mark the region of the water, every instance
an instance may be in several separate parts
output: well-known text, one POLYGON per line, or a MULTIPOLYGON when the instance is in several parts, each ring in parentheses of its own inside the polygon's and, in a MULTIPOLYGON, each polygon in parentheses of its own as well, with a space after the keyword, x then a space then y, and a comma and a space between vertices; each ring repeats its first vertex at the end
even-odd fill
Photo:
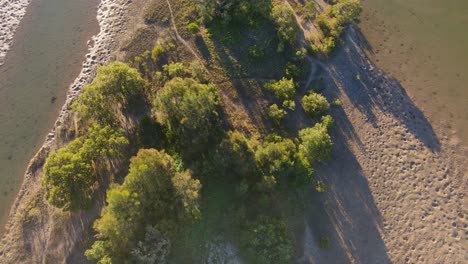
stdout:
POLYGON ((96 18, 98 0, 34 0, 30 5, 15 34, 13 45, 5 59, 5 64, 0 67, 0 233, 1 233, 12 203, 20 187, 25 170, 29 161, 42 144, 46 135, 52 126, 64 101, 69 84, 74 80, 80 71, 82 62, 87 49, 86 41, 98 32, 98 24, 96 18))
POLYGON ((364 10, 360 27, 371 46, 374 53, 373 58, 378 66, 399 80, 418 106, 422 108, 432 122, 440 124, 446 129, 456 132, 465 144, 468 144, 468 12, 468 0, 362 0, 364 10))

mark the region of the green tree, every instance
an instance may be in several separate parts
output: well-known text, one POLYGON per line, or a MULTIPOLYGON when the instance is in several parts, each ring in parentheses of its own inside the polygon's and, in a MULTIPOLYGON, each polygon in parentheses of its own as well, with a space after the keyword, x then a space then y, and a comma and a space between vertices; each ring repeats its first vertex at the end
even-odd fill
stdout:
POLYGON ((311 162, 316 161, 322 161, 330 158, 333 145, 331 138, 327 130, 331 123, 331 118, 326 117, 328 118, 324 118, 322 123, 317 123, 314 127, 310 128, 306 128, 299 131, 299 137, 301 141, 299 148, 300 152, 311 162))
POLYGON ((170 133, 169 139, 173 139, 178 146, 183 148, 188 153, 196 152, 206 147, 209 142, 210 138, 218 128, 218 115, 216 109, 218 105, 218 93, 215 86, 211 84, 201 84, 193 79, 189 78, 183 79, 177 77, 166 83, 164 87, 157 92, 153 109, 157 119, 160 123, 165 125, 170 133))
POLYGON ((329 104, 325 97, 320 94, 313 92, 303 97, 301 101, 305 112, 311 116, 316 117, 321 115, 326 112, 329 108, 329 104))
POLYGON ((144 81, 139 74, 137 70, 121 62, 113 62, 108 65, 99 67, 97 71, 97 75, 91 84, 85 85, 83 92, 73 104, 72 108, 84 118, 90 118, 94 119, 102 124, 110 124, 114 123, 116 119, 115 110, 115 105, 126 108, 141 100, 145 85, 144 81))
POLYGON ((85 208, 90 204, 96 185, 98 179, 96 171, 96 164, 101 158, 119 155, 122 151, 123 147, 129 143, 120 131, 116 131, 108 126, 103 127, 96 125, 90 127, 86 136, 79 137, 72 141, 68 145, 49 155, 44 166, 44 176, 42 181, 45 191, 45 198, 54 206, 68 210, 73 210, 85 208))
POLYGON ((94 224, 98 239, 91 248, 85 252, 88 259, 101 263, 110 259, 113 263, 126 263, 131 257, 131 251, 141 249, 137 239, 144 236, 146 226, 152 226, 161 232, 164 237, 172 237, 178 225, 199 217, 198 201, 201 185, 199 181, 192 179, 190 171, 177 172, 174 159, 164 152, 153 149, 141 149, 135 157, 131 158, 129 172, 122 185, 112 185, 107 194, 107 205, 103 210, 101 216, 94 224))

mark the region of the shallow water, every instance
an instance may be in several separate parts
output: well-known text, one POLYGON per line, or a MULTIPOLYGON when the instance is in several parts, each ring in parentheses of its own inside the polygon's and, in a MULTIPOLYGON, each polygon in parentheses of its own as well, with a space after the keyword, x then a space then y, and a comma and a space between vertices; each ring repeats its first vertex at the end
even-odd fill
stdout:
POLYGON ((11 205, 21 184, 25 170, 29 161, 42 144, 46 135, 51 128, 65 99, 66 93, 70 84, 76 77, 80 71, 87 48, 86 41, 99 31, 96 16, 98 0, 36 0, 31 3, 16 32, 12 48, 7 54, 4 65, 0 67, 0 234, 3 227, 11 205))
POLYGON ((364 11, 362 15, 360 27, 370 45, 374 60, 378 66, 399 80, 418 106, 423 109, 431 121, 451 131, 456 131, 457 136, 461 138, 464 144, 468 144, 468 35, 467 31, 468 23, 468 0, 362 0, 364 11))

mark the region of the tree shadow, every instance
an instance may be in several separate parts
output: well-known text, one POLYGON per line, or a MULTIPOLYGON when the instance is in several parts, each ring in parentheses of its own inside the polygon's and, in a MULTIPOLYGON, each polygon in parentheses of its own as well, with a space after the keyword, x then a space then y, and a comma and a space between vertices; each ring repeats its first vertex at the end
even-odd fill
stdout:
MULTIPOLYGON (((327 78, 331 78, 332 82, 337 86, 341 87, 344 92, 354 106, 366 115, 367 121, 377 127, 377 117, 373 111, 379 111, 391 115, 404 125, 406 129, 427 147, 434 151, 440 151, 440 142, 431 125, 420 109, 415 105, 398 80, 389 76, 374 66, 363 50, 369 44, 363 44, 358 40, 359 36, 359 32, 355 30, 354 25, 347 28, 343 40, 344 42, 343 47, 338 50, 334 56, 325 63, 328 74, 327 78)), ((325 92, 337 95, 339 93, 338 89, 332 88, 325 92)))
MULTIPOLYGON (((323 194, 313 191, 309 192, 305 200, 306 216, 306 225, 304 235, 304 253, 302 257, 297 263, 391 263, 387 253, 387 249, 381 237, 383 227, 380 213, 376 206, 369 188, 368 182, 361 168, 354 155, 350 150, 347 142, 348 130, 335 126, 331 133, 335 143, 331 161, 316 168, 316 177, 326 182, 330 190, 323 194), (330 241, 330 248, 319 249, 319 239, 326 236, 330 241)), ((333 113, 338 124, 349 122, 346 116, 341 113, 333 113)))

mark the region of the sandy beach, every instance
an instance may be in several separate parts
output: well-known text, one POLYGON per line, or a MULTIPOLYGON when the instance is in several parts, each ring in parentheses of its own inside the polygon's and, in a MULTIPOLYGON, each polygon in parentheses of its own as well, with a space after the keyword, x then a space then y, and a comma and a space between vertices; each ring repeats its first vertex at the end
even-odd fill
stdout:
POLYGON ((310 210, 304 243, 304 263, 464 263, 468 260, 467 247, 468 222, 466 218, 468 211, 465 195, 468 185, 466 171, 468 151, 452 131, 431 125, 421 110, 416 106, 398 81, 376 68, 364 52, 365 42, 355 28, 351 26, 346 33, 343 46, 330 60, 323 62, 318 75, 324 79, 324 94, 331 98, 341 98, 343 109, 336 109, 332 112, 337 124, 332 133, 335 144, 332 161, 317 169, 317 176, 329 184, 330 192, 311 198, 310 210), (316 250, 318 244, 310 240, 311 235, 319 236, 325 234, 332 234, 331 249, 316 250))

